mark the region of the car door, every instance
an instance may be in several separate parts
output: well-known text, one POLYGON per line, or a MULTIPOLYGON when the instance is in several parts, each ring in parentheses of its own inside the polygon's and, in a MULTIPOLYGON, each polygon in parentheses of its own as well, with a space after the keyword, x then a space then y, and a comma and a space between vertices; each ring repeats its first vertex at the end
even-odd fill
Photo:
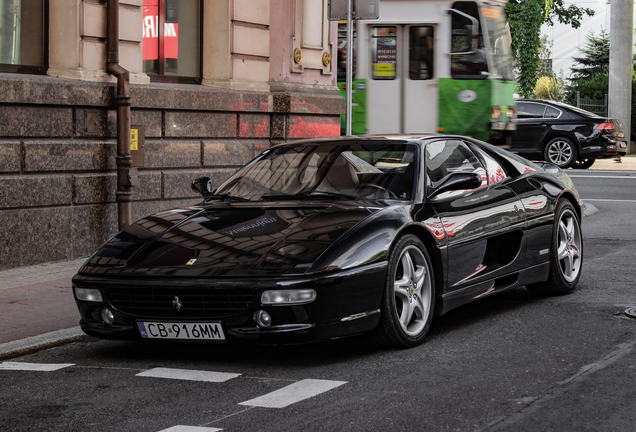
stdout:
POLYGON ((507 175, 501 166, 489 166, 483 155, 478 156, 465 141, 457 139, 446 139, 429 143, 426 148, 426 162, 427 181, 432 189, 442 184, 445 178, 454 172, 473 172, 482 175, 482 186, 472 190, 456 190, 442 193, 429 198, 429 203, 436 212, 442 223, 446 236, 447 258, 447 293, 482 284, 483 294, 498 288, 492 283, 493 279, 517 269, 519 264, 517 260, 522 255, 526 225, 523 206, 518 196, 506 186, 507 175))
POLYGON ((552 108, 549 114, 552 118, 546 118, 547 105, 539 102, 520 101, 516 103, 517 115, 517 129, 513 136, 511 150, 517 153, 529 155, 541 156, 543 151, 541 145, 550 130, 550 126, 554 117, 552 108))

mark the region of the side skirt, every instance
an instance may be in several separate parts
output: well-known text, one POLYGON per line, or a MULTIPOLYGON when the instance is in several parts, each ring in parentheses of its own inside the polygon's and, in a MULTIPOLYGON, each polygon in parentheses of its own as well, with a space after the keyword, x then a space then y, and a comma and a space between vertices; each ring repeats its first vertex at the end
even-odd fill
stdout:
POLYGON ((551 263, 547 262, 531 267, 494 279, 448 293, 437 297, 436 310, 436 315, 442 315, 456 308, 479 299, 510 289, 529 284, 547 280, 551 263))

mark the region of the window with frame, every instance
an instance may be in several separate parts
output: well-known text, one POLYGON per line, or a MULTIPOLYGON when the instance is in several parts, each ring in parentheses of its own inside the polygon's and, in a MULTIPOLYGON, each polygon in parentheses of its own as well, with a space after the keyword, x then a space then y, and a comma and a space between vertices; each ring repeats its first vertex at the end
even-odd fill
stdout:
MULTIPOLYGON (((459 140, 441 140, 430 143, 426 146, 426 163, 427 187, 437 187, 441 185, 448 179, 451 174, 459 172, 474 173, 481 175, 482 183, 480 188, 488 185, 488 174, 482 163, 472 151, 467 144, 459 140)), ((461 195, 473 191, 474 189, 468 190, 454 190, 441 193, 435 199, 443 199, 452 196, 461 195)))
POLYGON ((201 0, 143 0, 143 70, 154 81, 190 83, 201 83, 201 72, 202 4, 201 0))
POLYGON ((46 17, 47 12, 45 0, 0 0, 0 71, 4 72, 45 74, 48 60, 45 48, 47 44, 46 17))
POLYGON ((372 78, 375 80, 395 80, 397 72, 396 68, 397 62, 397 38, 396 27, 391 26, 389 27, 373 27, 371 30, 371 49, 372 71, 372 78))

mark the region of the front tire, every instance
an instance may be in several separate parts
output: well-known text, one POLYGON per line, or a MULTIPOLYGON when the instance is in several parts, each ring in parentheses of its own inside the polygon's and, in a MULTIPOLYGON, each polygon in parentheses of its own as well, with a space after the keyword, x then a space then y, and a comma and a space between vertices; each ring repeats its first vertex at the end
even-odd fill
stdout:
POLYGON ((577 151, 575 145, 569 138, 559 137, 549 141, 545 148, 544 153, 545 160, 563 169, 568 168, 573 165, 574 165, 577 159, 577 151))
POLYGON ((583 244, 579 218, 572 205, 568 200, 563 200, 558 203, 555 214, 555 220, 550 251, 550 271, 548 281, 526 286, 532 292, 539 295, 561 295, 573 292, 580 278, 583 260, 583 244))
POLYGON ((399 239, 389 255, 389 267, 382 301, 380 322, 376 330, 376 334, 379 340, 387 345, 399 347, 411 347, 421 344, 424 340, 431 325, 434 310, 435 288, 435 281, 432 264, 428 252, 420 240, 415 235, 405 235, 399 239))

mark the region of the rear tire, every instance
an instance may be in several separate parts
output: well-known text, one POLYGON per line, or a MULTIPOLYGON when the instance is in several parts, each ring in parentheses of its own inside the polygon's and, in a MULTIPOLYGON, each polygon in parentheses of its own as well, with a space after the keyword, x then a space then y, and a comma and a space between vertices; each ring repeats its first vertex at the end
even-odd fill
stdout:
POLYGON ((424 340, 432 323, 435 300, 435 281, 432 264, 428 252, 420 240, 415 235, 406 235, 398 239, 389 256, 389 267, 382 301, 380 322, 375 331, 378 340, 386 345, 405 348, 420 345, 424 340))
POLYGON ((573 165, 574 165, 577 159, 577 149, 570 139, 562 137, 558 137, 549 141, 545 148, 544 153, 545 160, 563 169, 568 168, 573 165))
POLYGON ((557 204, 550 251, 550 268, 549 277, 546 282, 528 285, 528 290, 535 294, 542 295, 561 295, 573 292, 580 278, 583 260, 583 244, 579 218, 574 208, 570 202, 564 199, 557 204))

